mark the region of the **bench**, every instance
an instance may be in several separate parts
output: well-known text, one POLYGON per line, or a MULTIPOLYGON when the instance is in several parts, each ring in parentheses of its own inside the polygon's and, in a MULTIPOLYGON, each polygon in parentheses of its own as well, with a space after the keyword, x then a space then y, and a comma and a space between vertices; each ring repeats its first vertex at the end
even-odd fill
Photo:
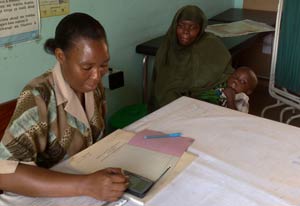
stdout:
POLYGON ((0 104, 0 140, 1 140, 5 130, 7 126, 14 111, 16 104, 17 100, 16 99, 3 103, 0 104))
MULTIPOLYGON (((15 99, 4 103, 2 103, 0 105, 0 140, 1 140, 6 128, 15 109, 16 104, 17 100, 15 99)), ((0 195, 2 192, 2 190, 0 190, 0 195)))

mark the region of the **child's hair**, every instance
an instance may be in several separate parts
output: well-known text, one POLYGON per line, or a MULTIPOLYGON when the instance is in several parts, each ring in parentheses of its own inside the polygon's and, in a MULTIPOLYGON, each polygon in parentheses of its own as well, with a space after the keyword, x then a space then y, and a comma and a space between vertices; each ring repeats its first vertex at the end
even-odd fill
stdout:
POLYGON ((258 81, 257 77, 255 73, 250 67, 243 66, 236 69, 239 70, 243 70, 247 72, 249 76, 251 81, 250 82, 250 86, 251 94, 257 86, 258 82, 258 81))

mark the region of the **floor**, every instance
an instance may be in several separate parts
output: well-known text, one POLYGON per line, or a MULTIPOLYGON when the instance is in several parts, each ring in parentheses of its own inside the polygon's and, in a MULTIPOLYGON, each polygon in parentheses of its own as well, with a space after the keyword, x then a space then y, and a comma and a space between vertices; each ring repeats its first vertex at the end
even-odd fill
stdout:
MULTIPOLYGON (((268 80, 264 79, 259 79, 259 83, 256 89, 252 95, 251 93, 250 100, 250 109, 249 113, 257 116, 261 116, 261 113, 264 108, 265 107, 269 105, 277 103, 276 102, 276 100, 269 95, 268 88, 268 80)), ((280 111, 285 107, 283 106, 275 109, 271 109, 267 110, 264 117, 272 120, 279 121, 280 119, 280 111)), ((285 121, 293 114, 292 111, 288 111, 284 114, 283 121, 283 122, 287 122, 285 121)), ((290 124, 291 125, 295 126, 300 127, 300 118, 291 121, 290 124)), ((300 112, 295 110, 295 114, 300 114, 300 112)))

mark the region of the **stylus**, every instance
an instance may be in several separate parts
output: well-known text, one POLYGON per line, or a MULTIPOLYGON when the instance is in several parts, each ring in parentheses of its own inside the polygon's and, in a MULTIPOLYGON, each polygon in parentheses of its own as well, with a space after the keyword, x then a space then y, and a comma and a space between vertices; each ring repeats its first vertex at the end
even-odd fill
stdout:
POLYGON ((144 136, 145 139, 161 138, 174 138, 182 136, 181 135, 181 133, 169 133, 171 134, 158 135, 154 135, 144 136))
POLYGON ((159 178, 155 180, 155 183, 159 181, 164 175, 165 173, 166 175, 167 171, 172 167, 170 166, 158 177, 159 178))

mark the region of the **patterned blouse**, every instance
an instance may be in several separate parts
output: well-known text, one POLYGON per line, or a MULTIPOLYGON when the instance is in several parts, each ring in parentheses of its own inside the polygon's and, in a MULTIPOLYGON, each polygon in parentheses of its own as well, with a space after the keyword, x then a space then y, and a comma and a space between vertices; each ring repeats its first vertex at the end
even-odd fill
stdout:
POLYGON ((48 168, 59 162, 88 147, 103 137, 104 125, 105 102, 104 89, 100 83, 97 89, 93 91, 85 93, 85 107, 84 109, 79 99, 75 93, 64 79, 62 75, 60 65, 57 63, 53 69, 34 79, 24 88, 19 97, 16 108, 0 144, 0 173, 13 173, 20 161, 48 168))

